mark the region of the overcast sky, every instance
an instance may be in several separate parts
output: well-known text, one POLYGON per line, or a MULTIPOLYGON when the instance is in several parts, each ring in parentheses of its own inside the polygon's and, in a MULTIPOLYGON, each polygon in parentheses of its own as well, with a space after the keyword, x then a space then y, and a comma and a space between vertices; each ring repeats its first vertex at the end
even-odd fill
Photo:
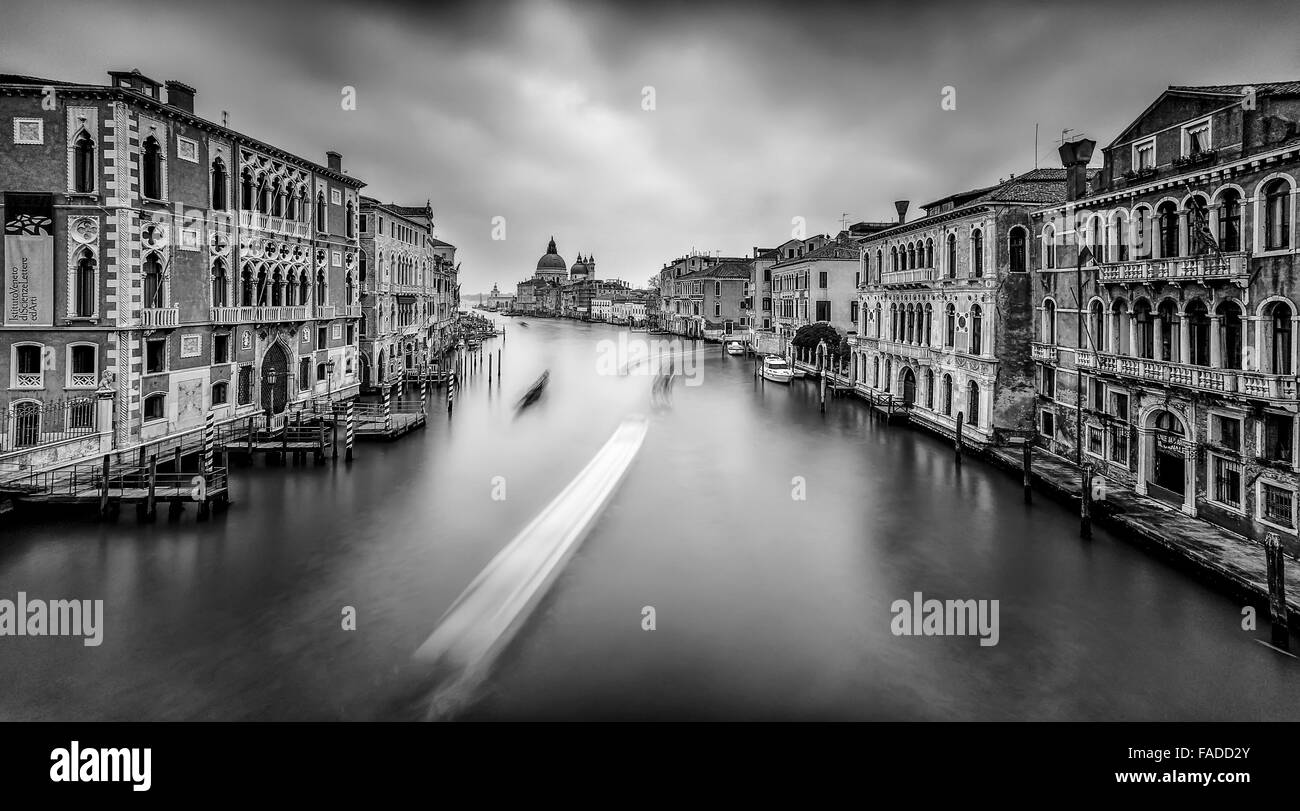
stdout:
POLYGON ((322 163, 327 148, 343 153, 345 170, 369 183, 364 194, 409 205, 433 200, 438 236, 459 246, 464 294, 513 284, 531 273, 552 234, 570 265, 580 251, 596 255, 598 276, 641 284, 665 262, 692 249, 741 254, 788 239, 793 216, 805 217, 809 233, 837 232, 841 220, 891 220, 896 198, 920 203, 1034 168, 1036 123, 1040 166, 1059 166, 1054 147, 1066 127, 1106 143, 1167 86, 1300 79, 1300 25, 1292 2, 1108 3, 845 3, 843 8, 804 1, 774 5, 642 2, 639 8, 536 0, 462 5, 357 3, 161 3, 109 0, 76 4, 6 0, 0 15, 0 71, 102 84, 108 69, 138 69, 157 80, 178 79, 197 87, 196 111, 218 122, 224 109, 233 128, 322 163), (342 110, 342 87, 356 87, 357 110, 342 110), (943 87, 955 87, 956 110, 940 109, 943 87), (493 217, 505 217, 506 240, 492 240, 493 217), (655 110, 643 110, 644 87, 654 87, 655 110))

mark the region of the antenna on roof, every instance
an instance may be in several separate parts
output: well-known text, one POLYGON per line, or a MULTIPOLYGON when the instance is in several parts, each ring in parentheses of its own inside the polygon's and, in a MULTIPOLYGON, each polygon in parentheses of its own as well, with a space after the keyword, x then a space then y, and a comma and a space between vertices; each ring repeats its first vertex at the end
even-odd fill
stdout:
POLYGON ((222 110, 222 127, 228 127, 228 123, 229 115, 228 111, 222 110))
POLYGON ((851 215, 847 212, 843 212, 840 218, 841 231, 847 230, 848 221, 851 215))
POLYGON ((1075 130, 1068 128, 1061 130, 1061 136, 1060 143, 1063 144, 1068 140, 1067 134, 1075 130))

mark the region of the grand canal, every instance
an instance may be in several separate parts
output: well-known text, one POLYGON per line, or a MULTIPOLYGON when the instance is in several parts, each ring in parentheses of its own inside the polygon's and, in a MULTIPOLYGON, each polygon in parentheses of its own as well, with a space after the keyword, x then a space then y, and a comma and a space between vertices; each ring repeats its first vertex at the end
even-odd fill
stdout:
POLYGON ((577 474, 627 416, 643 412, 651 420, 643 446, 598 522, 460 717, 475 719, 1300 719, 1296 663, 1257 643, 1268 630, 1242 631, 1240 604, 1102 531, 1081 542, 1075 516, 1044 499, 1023 505, 1018 481, 975 460, 956 470, 949 446, 925 435, 877 422, 858 401, 835 400, 820 414, 814 383, 780 385, 756 381, 751 362, 706 345, 694 379, 677 381, 669 408, 651 409, 652 376, 601 374, 600 341, 618 336, 619 327, 541 320, 509 324, 499 381, 483 366, 464 380, 450 420, 437 389, 429 426, 392 444, 360 444, 353 465, 234 468, 233 507, 210 522, 137 524, 126 514, 114 525, 74 515, 8 527, 0 547, 0 597, 104 599, 104 641, 95 649, 74 638, 0 638, 1 719, 417 719, 429 679, 412 657, 465 586, 577 474), (999 600, 999 644, 982 647, 974 637, 894 637, 890 605, 917 592, 939 598, 999 600), (516 414, 515 402, 547 368, 551 383, 537 404, 516 414), (641 628, 645 606, 655 608, 656 630, 641 628), (356 609, 356 630, 342 629, 341 612, 356 609), (796 476, 806 482, 806 500, 791 498, 796 476))

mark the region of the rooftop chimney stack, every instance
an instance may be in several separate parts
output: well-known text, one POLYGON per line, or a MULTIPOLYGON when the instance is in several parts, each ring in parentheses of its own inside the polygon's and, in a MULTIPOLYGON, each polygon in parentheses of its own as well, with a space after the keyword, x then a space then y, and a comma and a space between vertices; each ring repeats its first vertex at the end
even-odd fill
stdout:
POLYGON ((340 153, 333 151, 327 151, 327 166, 329 170, 338 173, 342 173, 341 163, 342 157, 340 153))
POLYGON ((1096 142, 1087 138, 1063 143, 1057 149, 1066 173, 1066 201, 1071 202, 1087 196, 1087 166, 1092 156, 1096 142))
POLYGON ((908 209, 910 201, 906 200, 902 200, 898 201, 895 201, 895 206, 898 216, 898 223, 901 224, 905 223, 906 219, 906 213, 908 209))
POLYGON ((190 113, 194 113, 194 97, 197 91, 193 87, 177 80, 166 80, 165 85, 167 92, 167 104, 190 113))

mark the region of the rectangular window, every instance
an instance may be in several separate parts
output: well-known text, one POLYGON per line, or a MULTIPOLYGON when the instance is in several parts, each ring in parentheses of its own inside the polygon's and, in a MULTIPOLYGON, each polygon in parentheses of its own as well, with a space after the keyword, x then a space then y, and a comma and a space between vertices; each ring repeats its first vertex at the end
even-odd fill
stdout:
POLYGON ((818 273, 818 281, 820 289, 826 289, 828 286, 828 274, 825 270, 818 273))
POLYGON ((1139 171, 1156 168, 1155 138, 1150 139, 1133 145, 1133 154, 1132 163, 1134 171, 1139 171))
POLYGON ((830 301, 816 301, 816 321, 830 321, 830 301))
POLYGON ((1294 492, 1263 481, 1260 486, 1260 518, 1273 524, 1287 528, 1294 528, 1294 492))
POLYGON ((230 362, 230 334, 214 334, 213 343, 214 363, 218 364, 230 362))
POLYGON ((1242 463, 1217 455, 1211 454, 1211 494, 1212 500, 1222 505, 1237 509, 1242 508, 1242 463))
POLYGON ((310 377, 311 373, 310 362, 310 358, 300 358, 298 378, 299 389, 304 391, 308 389, 311 382, 310 377))
POLYGON ((317 348, 322 349, 326 348, 328 345, 328 327, 322 326, 317 328, 317 348))
POLYGON ((715 281, 714 288, 714 296, 722 296, 722 285, 721 281, 715 281))
POLYGON ((355 325, 350 323, 347 327, 347 343, 351 345, 356 343, 356 329, 355 325))
POLYGON ((228 403, 228 384, 224 382, 214 383, 211 390, 212 394, 212 405, 223 405, 228 403))
POLYGON ((859 318, 860 306, 860 302, 856 300, 850 302, 850 319, 854 324, 856 329, 859 318))
POLYGON ((342 194, 340 189, 334 188, 330 188, 330 201, 332 205, 342 205, 342 194))
POLYGON ((1055 439, 1054 417, 1054 413, 1050 411, 1045 410, 1040 412, 1040 434, 1050 439, 1055 439))
POLYGON ((1112 394, 1112 408, 1111 415, 1124 422, 1128 422, 1129 418, 1129 396, 1125 393, 1116 392, 1112 394))
POLYGON ((1128 449, 1129 435, 1129 426, 1122 424, 1111 424, 1110 429, 1110 450, 1109 457, 1110 461, 1122 465, 1126 468, 1129 466, 1129 453, 1128 449))
POLYGON ((1206 119, 1183 127, 1182 134, 1182 155, 1188 156, 1209 150, 1212 146, 1210 121, 1206 119))
POLYGON ((158 339, 146 341, 146 368, 145 370, 147 374, 159 373, 165 371, 166 357, 166 339, 158 339))
POLYGON ((1241 419, 1218 415, 1211 415, 1212 440, 1219 445, 1235 452, 1241 452, 1241 419))
POLYGON ((253 365, 244 365, 239 368, 238 391, 238 405, 247 405, 251 403, 252 399, 252 385, 253 365))
POLYGON ((1264 415, 1264 431, 1262 453, 1265 462, 1278 462, 1291 463, 1293 459, 1293 440, 1294 418, 1290 415, 1268 413, 1264 415))
POLYGON ((1105 387, 1104 382, 1095 378, 1090 379, 1091 406, 1095 411, 1104 412, 1105 408, 1105 387))
POLYGON ((1099 458, 1103 455, 1104 445, 1104 430, 1099 426, 1088 425, 1087 428, 1087 434, 1088 450, 1089 454, 1099 458))

